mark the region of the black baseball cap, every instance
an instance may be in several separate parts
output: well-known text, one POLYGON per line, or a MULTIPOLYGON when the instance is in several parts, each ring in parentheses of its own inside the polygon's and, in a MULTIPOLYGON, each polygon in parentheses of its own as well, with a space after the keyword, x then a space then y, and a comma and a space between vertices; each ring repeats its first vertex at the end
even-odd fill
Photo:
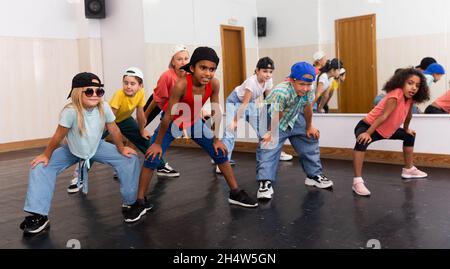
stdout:
POLYGON ((207 60, 213 62, 217 65, 219 64, 219 58, 216 53, 212 48, 208 47, 199 47, 194 50, 194 51, 190 59, 190 62, 181 68, 187 72, 191 73, 190 66, 195 66, 196 63, 203 60, 207 60))
POLYGON ((83 72, 74 76, 72 80, 72 85, 71 90, 67 98, 70 98, 72 92, 74 88, 89 87, 87 86, 103 87, 104 85, 105 84, 101 84, 101 81, 98 76, 92 73, 87 72, 83 72), (94 82, 92 81, 96 80, 100 83, 94 82))
POLYGON ((264 58, 259 59, 257 63, 256 68, 261 69, 275 69, 273 60, 271 58, 267 57, 262 57, 264 58))
POLYGON ((414 68, 422 68, 420 69, 425 70, 429 67, 428 66, 434 63, 438 63, 437 62, 434 58, 430 57, 426 57, 422 59, 419 65, 414 68))

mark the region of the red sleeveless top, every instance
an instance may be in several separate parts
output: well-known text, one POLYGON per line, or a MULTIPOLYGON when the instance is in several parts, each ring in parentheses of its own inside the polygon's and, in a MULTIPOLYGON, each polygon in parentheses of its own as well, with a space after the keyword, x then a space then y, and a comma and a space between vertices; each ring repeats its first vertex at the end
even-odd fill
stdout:
MULTIPOLYGON (((205 92, 202 98, 200 107, 196 108, 198 111, 194 110, 194 100, 193 91, 192 74, 186 74, 186 78, 187 82, 186 92, 182 99, 177 103, 179 112, 174 118, 173 122, 181 128, 187 128, 192 126, 195 122, 201 118, 201 109, 205 103, 210 97, 212 93, 212 85, 210 81, 205 87, 205 92), (180 104, 184 104, 184 106, 188 106, 190 110, 190 115, 186 113, 185 114, 187 107, 180 106, 180 104)), ((163 110, 166 114, 169 103, 165 103, 163 110)), ((177 114, 176 112, 173 114, 177 114)))

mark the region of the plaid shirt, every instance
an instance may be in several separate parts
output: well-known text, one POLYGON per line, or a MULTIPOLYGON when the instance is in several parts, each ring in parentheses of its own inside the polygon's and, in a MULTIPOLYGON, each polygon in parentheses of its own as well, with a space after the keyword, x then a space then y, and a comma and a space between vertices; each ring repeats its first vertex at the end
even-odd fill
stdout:
POLYGON ((305 96, 298 96, 294 89, 292 84, 288 80, 275 86, 266 99, 266 103, 270 104, 269 112, 272 117, 275 112, 282 112, 283 116, 279 123, 279 130, 286 131, 288 127, 293 128, 298 116, 304 109, 307 104, 311 104, 314 100, 314 92, 310 90, 305 96))

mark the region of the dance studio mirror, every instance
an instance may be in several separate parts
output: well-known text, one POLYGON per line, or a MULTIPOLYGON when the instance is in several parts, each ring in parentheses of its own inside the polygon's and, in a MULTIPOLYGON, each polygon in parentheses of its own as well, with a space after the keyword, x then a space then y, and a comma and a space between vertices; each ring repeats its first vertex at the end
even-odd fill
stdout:
MULTIPOLYGON (((257 0, 258 16, 267 17, 267 36, 258 38, 260 56, 268 55, 274 58, 277 68, 274 77, 274 81, 281 81, 288 71, 289 65, 297 60, 313 61, 314 51, 322 50, 329 59, 339 57, 342 61, 347 74, 345 80, 334 93, 328 104, 330 113, 367 113, 373 107, 375 97, 383 92, 381 89, 397 68, 419 65, 422 58, 431 56, 448 71, 450 67, 449 29, 450 21, 448 17, 450 10, 450 4, 444 0, 419 1, 396 0, 392 1, 380 0, 353 0, 345 1, 331 0, 309 1, 283 1, 275 3, 269 0, 257 0)), ((417 105, 421 112, 438 97, 446 93, 449 88, 448 73, 430 87, 430 101, 417 105)))
MULTIPOLYGON (((176 0, 165 1, 144 0, 144 25, 146 36, 146 68, 151 74, 150 81, 156 81, 158 76, 167 66, 168 59, 164 55, 168 54, 173 44, 186 43, 191 50, 199 45, 212 45, 223 57, 223 27, 243 27, 245 34, 245 55, 243 72, 248 76, 252 74, 258 58, 268 56, 274 60, 276 68, 273 75, 274 84, 282 82, 289 73, 290 66, 297 61, 307 61, 312 63, 314 52, 323 51, 328 59, 338 57, 342 60, 346 73, 345 79, 334 92, 328 102, 329 113, 367 113, 373 107, 376 96, 383 93, 382 88, 397 68, 419 65, 422 58, 431 56, 448 71, 450 67, 449 47, 450 3, 445 0, 349 0, 345 1, 331 0, 308 1, 304 0, 255 0, 251 1, 237 0, 227 2, 194 0, 188 2, 176 0), (266 30, 264 36, 257 37, 256 17, 266 18, 266 30), (179 28, 169 29, 165 26, 164 20, 175 20, 179 22, 179 28), (159 37, 164 37, 164 42, 159 42, 159 37)), ((424 111, 427 106, 449 89, 448 74, 444 74, 440 80, 430 86, 430 101, 418 105, 419 113, 424 111)), ((231 67, 225 58, 215 75, 223 82, 224 96, 239 84, 235 82, 227 82, 228 77, 227 72, 235 72, 236 65, 231 67)))

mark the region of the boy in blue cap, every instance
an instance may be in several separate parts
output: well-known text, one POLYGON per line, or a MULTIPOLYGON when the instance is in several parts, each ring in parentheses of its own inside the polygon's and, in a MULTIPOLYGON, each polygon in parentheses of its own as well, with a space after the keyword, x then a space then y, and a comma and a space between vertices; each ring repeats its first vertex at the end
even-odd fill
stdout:
POLYGON ((432 84, 438 82, 445 73, 445 70, 442 65, 441 65, 437 63, 433 63, 429 65, 423 73, 425 76, 427 83, 428 87, 431 87, 432 84))
POLYGON ((257 199, 271 199, 274 192, 272 186, 276 179, 276 173, 278 165, 280 153, 285 142, 288 138, 300 158, 300 162, 307 177, 305 181, 305 185, 321 188, 327 188, 332 187, 333 182, 323 175, 319 147, 319 131, 312 126, 312 114, 313 116, 312 104, 314 101, 314 94, 311 90, 312 83, 314 82, 316 76, 314 67, 310 64, 305 62, 298 62, 291 67, 291 73, 288 80, 277 85, 266 98, 266 102, 270 104, 269 113, 272 119, 279 118, 278 129, 278 137, 273 135, 273 131, 269 131, 264 135, 262 144, 258 147, 257 154, 257 180, 260 184, 257 193, 257 199), (268 148, 264 146, 272 140, 274 140, 274 147, 268 148))

